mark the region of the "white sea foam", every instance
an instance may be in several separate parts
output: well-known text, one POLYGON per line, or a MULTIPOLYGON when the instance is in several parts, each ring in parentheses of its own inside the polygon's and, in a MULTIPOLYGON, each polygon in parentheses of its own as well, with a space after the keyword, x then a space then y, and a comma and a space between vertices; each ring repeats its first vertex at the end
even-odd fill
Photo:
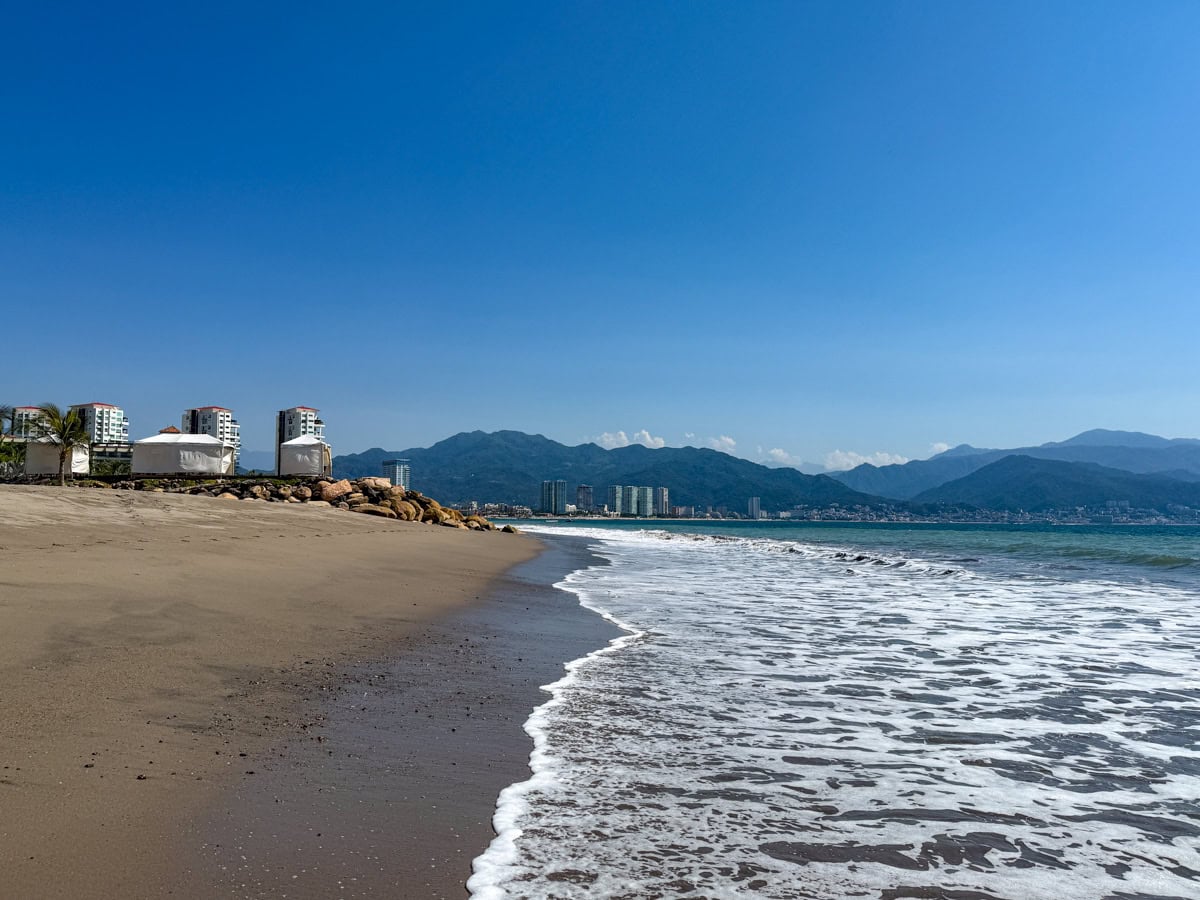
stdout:
POLYGON ((593 537, 612 564, 572 573, 561 585, 631 633, 570 666, 526 725, 535 742, 530 780, 504 790, 496 812, 497 839, 476 862, 469 889, 480 898, 652 897, 657 896, 807 898, 947 896, 1069 900, 1200 896, 1200 688, 1195 593, 1164 586, 1000 577, 903 556, 782 541, 683 537, 662 533, 554 529, 593 537))
MULTIPOLYGON (((531 779, 508 786, 500 794, 492 824, 496 834, 487 851, 473 861, 473 873, 467 884, 472 897, 488 900, 511 897, 503 885, 518 874, 519 851, 517 844, 523 833, 520 823, 530 815, 529 795, 538 791, 552 791, 557 772, 564 762, 553 755, 548 735, 549 722, 553 710, 562 703, 565 690, 577 681, 577 672, 598 656, 619 651, 625 646, 641 637, 641 632, 619 620, 609 612, 589 605, 580 598, 583 604, 627 633, 613 640, 606 646, 566 664, 564 677, 542 689, 551 694, 551 698, 534 711, 523 727, 534 743, 530 758, 531 779)), ((571 590, 570 584, 566 581, 554 585, 560 589, 571 590)))

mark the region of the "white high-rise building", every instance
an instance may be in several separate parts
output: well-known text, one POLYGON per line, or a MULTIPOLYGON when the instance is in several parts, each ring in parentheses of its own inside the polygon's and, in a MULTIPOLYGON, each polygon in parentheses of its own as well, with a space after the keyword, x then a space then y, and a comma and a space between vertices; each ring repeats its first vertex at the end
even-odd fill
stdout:
POLYGON ((411 490, 411 474, 410 461, 406 459, 383 460, 382 467, 383 477, 389 478, 394 486, 402 487, 406 490, 411 490))
POLYGON ((129 443, 129 420, 121 408, 105 403, 74 404, 69 408, 80 411, 91 443, 129 443))
POLYGON ((670 516, 669 493, 667 487, 657 487, 654 491, 654 514, 657 516, 670 516))
POLYGON ((43 417, 39 407, 16 407, 13 412, 12 433, 15 437, 32 438, 37 436, 37 422, 43 417))
POLYGON ((620 516, 622 512, 623 488, 621 485, 612 485, 607 488, 607 512, 612 515, 620 516))
POLYGON ((625 516, 637 516, 641 514, 638 505, 638 489, 636 486, 624 485, 621 488, 621 514, 625 516))
POLYGON ((651 517, 654 513, 653 490, 648 486, 641 486, 637 488, 638 504, 638 515, 644 517, 651 517))
POLYGON ((279 411, 277 418, 276 461, 276 472, 278 472, 280 462, 279 447, 282 443, 302 436, 313 435, 324 442, 324 424, 318 416, 319 410, 313 408, 299 406, 279 411))
POLYGON ((232 410, 216 406, 207 406, 185 410, 182 415, 181 424, 181 431, 186 434, 205 434, 234 445, 234 460, 235 468, 240 452, 240 425, 233 417, 232 410))
POLYGON ((761 502, 759 497, 750 497, 748 504, 748 516, 752 519, 758 519, 763 518, 761 506, 761 502))

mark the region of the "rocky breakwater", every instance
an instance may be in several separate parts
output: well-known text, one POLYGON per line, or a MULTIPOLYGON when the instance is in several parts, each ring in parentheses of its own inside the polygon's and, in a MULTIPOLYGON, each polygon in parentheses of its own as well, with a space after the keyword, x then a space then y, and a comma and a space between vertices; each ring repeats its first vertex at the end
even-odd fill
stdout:
MULTIPOLYGON (((351 481, 323 479, 293 483, 264 480, 187 488, 184 493, 213 495, 219 499, 318 504, 348 511, 388 518, 477 531, 497 531, 496 526, 486 518, 447 507, 419 492, 392 485, 388 478, 366 477, 351 481)), ((504 531, 516 531, 510 526, 505 526, 504 531)))
MULTIPOLYGON (((77 487, 98 488, 206 496, 224 500, 295 503, 323 506, 387 518, 478 531, 502 531, 506 533, 519 533, 512 524, 499 528, 485 517, 442 506, 439 502, 418 492, 393 485, 388 478, 366 477, 354 480, 325 478, 271 478, 249 477, 188 478, 183 476, 117 477, 104 478, 78 478, 70 483, 77 487)), ((57 480, 44 476, 7 479, 10 483, 53 485, 57 480)))

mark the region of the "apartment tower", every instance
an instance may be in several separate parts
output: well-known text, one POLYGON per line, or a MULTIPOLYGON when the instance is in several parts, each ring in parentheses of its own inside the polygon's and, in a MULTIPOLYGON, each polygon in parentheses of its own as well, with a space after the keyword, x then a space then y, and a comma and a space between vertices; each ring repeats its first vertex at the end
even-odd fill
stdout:
POLYGON ((74 404, 70 408, 79 411, 83 419, 89 443, 94 444, 129 443, 129 420, 122 409, 111 404, 99 403, 74 404))
POLYGON ((638 506, 638 514, 643 517, 651 517, 654 513, 653 490, 647 486, 641 486, 637 488, 638 506))
POLYGON ((411 471, 409 459, 394 459, 382 461, 382 473, 383 477, 389 478, 394 486, 402 487, 406 490, 411 490, 411 471))
POLYGON ((182 433, 208 435, 233 445, 235 471, 240 453, 240 425, 233 417, 232 410, 216 406, 207 406, 185 410, 182 415, 180 429, 182 433))
POLYGON ((43 417, 39 407, 17 407, 13 409, 12 434, 17 437, 30 438, 36 437, 38 433, 37 423, 43 417))
POLYGON ((293 439, 311 434, 324 442, 324 424, 318 416, 319 409, 299 406, 279 411, 277 418, 277 429, 275 471, 279 473, 280 461, 279 445, 293 439))
POLYGON ((667 487, 657 487, 654 491, 654 515, 666 517, 670 515, 669 494, 667 487))
POLYGON ((567 482, 563 480, 550 480, 542 482, 541 511, 554 515, 562 515, 566 513, 567 497, 567 482))

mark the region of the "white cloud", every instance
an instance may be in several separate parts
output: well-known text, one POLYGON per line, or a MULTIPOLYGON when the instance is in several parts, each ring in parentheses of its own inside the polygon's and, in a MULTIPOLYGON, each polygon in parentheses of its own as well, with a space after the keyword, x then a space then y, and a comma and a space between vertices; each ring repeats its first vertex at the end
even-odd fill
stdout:
POLYGON ((803 463, 802 459, 792 455, 782 448, 771 448, 765 453, 766 461, 770 463, 781 466, 798 466, 803 463))
POLYGON ((950 449, 951 445, 945 442, 935 442, 930 445, 930 450, 932 455, 936 455, 944 452, 950 449))
POLYGON ((688 432, 684 434, 685 440, 692 440, 696 437, 695 433, 688 432))
POLYGON ((632 443, 639 443, 649 448, 656 449, 664 447, 666 443, 664 438, 651 435, 647 430, 643 429, 633 434, 632 443))
POLYGON ((868 455, 861 454, 853 451, 844 451, 839 449, 826 454, 824 464, 827 470, 834 471, 848 470, 865 463, 880 466, 905 463, 909 461, 906 457, 881 451, 868 455))
POLYGON ((642 429, 629 436, 622 430, 615 432, 606 432, 595 439, 596 443, 606 449, 611 449, 629 446, 633 444, 639 444, 654 449, 664 447, 666 443, 664 438, 652 435, 648 430, 642 429))
POLYGON ((615 433, 605 432, 594 440, 597 444, 606 449, 611 449, 628 446, 629 442, 628 437, 624 431, 619 431, 615 433))
POLYGON ((736 449, 736 442, 732 437, 725 435, 707 438, 707 446, 715 450, 733 455, 736 449))

